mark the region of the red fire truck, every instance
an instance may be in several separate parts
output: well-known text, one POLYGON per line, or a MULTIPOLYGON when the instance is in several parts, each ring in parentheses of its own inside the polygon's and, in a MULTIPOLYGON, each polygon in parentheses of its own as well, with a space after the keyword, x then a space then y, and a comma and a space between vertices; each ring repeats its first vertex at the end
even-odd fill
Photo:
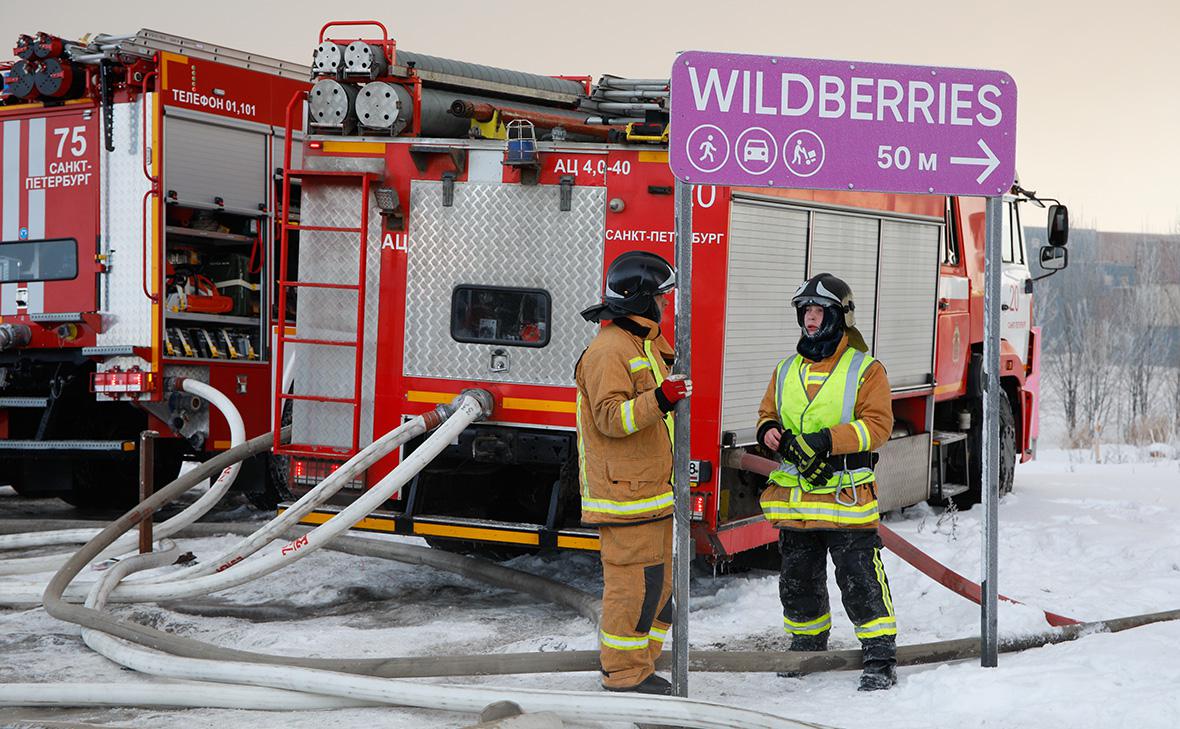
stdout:
MULTIPOLYGON (((43 34, 18 39, 15 63, 5 64, 0 123, 0 478, 23 494, 57 494, 75 503, 110 504, 136 493, 136 435, 149 426, 160 432, 158 480, 171 479, 185 454, 198 456, 229 447, 229 428, 197 399, 169 391, 171 377, 196 378, 226 393, 241 411, 250 437, 270 428, 273 214, 282 195, 274 170, 282 165, 284 107, 294 92, 307 88, 308 68, 148 30, 125 36, 100 35, 78 42, 43 34)), ((261 472, 241 479, 261 489, 261 472)))
MULTIPOLYGON (((623 251, 642 249, 673 256, 673 179, 667 163, 666 81, 605 77, 601 80, 539 77, 399 52, 389 39, 321 39, 301 161, 288 160, 286 174, 302 181, 301 220, 286 227, 281 257, 298 257, 299 278, 279 285, 301 296, 296 338, 277 345, 300 360, 292 392, 275 391, 275 404, 292 403, 293 440, 277 450, 290 458, 294 491, 314 485, 341 461, 402 422, 474 386, 492 391, 497 403, 490 419, 470 428, 386 508, 360 523, 360 528, 423 536, 452 546, 474 542, 541 548, 597 549, 596 532, 580 527, 576 466, 573 365, 596 331, 578 312, 599 300, 605 266, 623 251), (366 78, 350 77, 343 69, 371 57, 380 63, 366 78)), ((877 468, 883 509, 934 499, 979 499, 983 314, 984 200, 943 196, 698 187, 694 195, 694 259, 693 286, 692 503, 697 552, 719 560, 774 540, 757 506, 763 479, 728 467, 732 454, 753 448, 758 403, 777 361, 793 350, 799 334, 789 299, 800 280, 821 270, 836 273, 856 291, 859 326, 891 377, 896 427, 877 468)), ((1017 204, 1036 198, 1016 187, 1005 203, 1003 335, 1002 490, 1011 489, 1015 459, 1032 459, 1036 444, 1040 348, 1017 204)), ((405 456, 405 448, 368 473, 372 483, 405 456)), ((337 507, 328 506, 305 519, 322 523, 337 507)), ((292 101, 292 124, 297 126, 301 95, 292 101)), ((671 340, 672 316, 663 325, 671 340)))

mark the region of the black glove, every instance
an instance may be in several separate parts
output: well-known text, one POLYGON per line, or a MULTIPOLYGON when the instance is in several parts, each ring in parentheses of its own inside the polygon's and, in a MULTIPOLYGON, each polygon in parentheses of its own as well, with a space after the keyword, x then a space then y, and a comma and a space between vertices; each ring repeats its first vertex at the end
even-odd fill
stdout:
POLYGON ((794 435, 785 432, 779 447, 784 459, 802 469, 805 463, 823 459, 830 454, 832 445, 829 429, 825 429, 817 432, 794 435))
POLYGON ((834 474, 834 469, 827 460, 818 456, 803 466, 799 466, 799 474, 809 483, 815 486, 823 486, 834 474))
POLYGON ((788 432, 784 433, 780 445, 780 452, 785 460, 795 465, 800 475, 808 482, 815 485, 825 484, 834 474, 834 470, 826 459, 831 450, 831 437, 828 428, 818 432, 795 435, 788 432))

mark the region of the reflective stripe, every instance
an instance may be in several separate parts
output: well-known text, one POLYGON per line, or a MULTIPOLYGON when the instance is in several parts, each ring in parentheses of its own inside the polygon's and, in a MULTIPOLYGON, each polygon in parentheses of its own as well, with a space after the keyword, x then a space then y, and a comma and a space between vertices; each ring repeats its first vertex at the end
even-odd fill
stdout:
POLYGON ((761 503, 765 517, 772 521, 822 521, 835 524, 862 525, 871 523, 879 519, 878 501, 874 500, 862 505, 845 507, 838 504, 822 502, 794 501, 765 501, 761 503))
POLYGON ((621 413, 622 426, 625 433, 632 434, 637 431, 634 418, 634 400, 627 400, 622 404, 621 413))
POLYGON ((579 461, 579 477, 581 493, 583 497, 589 496, 589 484, 586 469, 586 465, 585 442, 583 436, 582 411, 582 397, 580 389, 576 397, 576 424, 577 442, 579 461))
POLYGON ((862 420, 858 419, 851 423, 856 433, 858 441, 858 451, 863 452, 871 449, 871 438, 867 427, 862 420))
POLYGON ((852 421, 860 376, 860 370, 866 355, 863 351, 856 350, 847 370, 843 403, 841 423, 848 423, 852 421))
POLYGON ((666 629, 661 629, 652 627, 649 634, 650 640, 655 642, 664 643, 666 639, 667 631, 666 629))
POLYGON ((797 468, 789 463, 783 462, 780 468, 770 474, 769 480, 784 488, 805 487, 809 493, 822 494, 833 493, 839 488, 862 485, 875 481, 875 472, 870 468, 865 467, 844 471, 836 471, 832 479, 824 486, 815 486, 799 476, 797 468))
MULTIPOLYGON (((785 387, 785 381, 793 365, 794 361, 798 355, 792 355, 792 356, 779 362, 778 371, 776 375, 777 382, 776 389, 777 411, 780 415, 780 421, 782 420, 783 402, 783 398, 785 387)), ((782 421, 780 424, 787 426, 788 422, 782 421)))
POLYGON ((829 613, 810 621, 796 622, 785 616, 784 617, 784 630, 789 633, 796 635, 817 635, 831 630, 831 614, 829 613))
MULTIPOLYGON (((651 340, 645 340, 644 347, 649 363, 656 381, 656 387, 661 386, 665 379, 659 366, 652 348, 651 340)), ((671 412, 665 415, 664 420, 669 435, 670 443, 674 446, 675 440, 673 419, 671 412)))
POLYGON ((630 501, 617 501, 605 499, 594 499, 584 495, 582 501, 582 511, 623 515, 632 515, 648 511, 655 511, 672 505, 674 501, 673 492, 669 490, 654 497, 630 501))
POLYGON ((896 623, 894 616, 885 616, 887 617, 878 618, 861 625, 856 626, 856 636, 860 639, 864 639, 897 634, 896 623))
POLYGON ((645 369, 650 369, 652 366, 650 362, 644 357, 636 357, 629 360, 629 368, 632 373, 645 369))
POLYGON ((799 474, 797 467, 793 464, 786 461, 782 461, 779 469, 777 469, 775 473, 781 472, 791 476, 797 477, 799 474))
POLYGON ((618 636, 610 634, 600 630, 600 641, 604 646, 618 650, 641 650, 648 648, 649 638, 646 636, 638 637, 618 636))
POLYGON ((880 556, 880 548, 874 548, 874 566, 877 579, 882 589, 883 600, 890 616, 895 615, 891 595, 880 556))

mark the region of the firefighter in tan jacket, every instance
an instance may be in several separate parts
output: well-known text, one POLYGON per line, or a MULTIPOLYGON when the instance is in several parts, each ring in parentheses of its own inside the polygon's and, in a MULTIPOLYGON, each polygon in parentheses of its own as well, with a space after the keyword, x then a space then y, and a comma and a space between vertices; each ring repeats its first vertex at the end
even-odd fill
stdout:
POLYGON ((758 441, 783 457, 782 466, 772 474, 760 501, 765 517, 778 528, 781 557, 780 591, 785 629, 792 636, 791 651, 826 651, 831 626, 826 573, 827 552, 831 554, 844 605, 862 645, 864 667, 860 690, 886 689, 894 685, 896 625, 890 591, 881 558, 873 451, 886 444, 892 430, 891 391, 884 367, 867 353, 867 346, 854 324, 854 304, 851 289, 841 280, 825 272, 808 280, 797 290, 792 302, 803 331, 795 353, 776 366, 759 411, 758 441))
POLYGON ((599 640, 604 689, 670 695, 671 683, 654 673, 654 664, 662 649, 672 618, 671 585, 673 488, 672 483, 672 411, 676 402, 691 395, 691 380, 668 374, 673 350, 660 333, 659 322, 676 279, 674 269, 656 254, 636 251, 623 254, 609 266, 603 302, 581 313, 589 321, 605 323, 576 365, 578 454, 583 523, 599 527, 604 586, 599 640))

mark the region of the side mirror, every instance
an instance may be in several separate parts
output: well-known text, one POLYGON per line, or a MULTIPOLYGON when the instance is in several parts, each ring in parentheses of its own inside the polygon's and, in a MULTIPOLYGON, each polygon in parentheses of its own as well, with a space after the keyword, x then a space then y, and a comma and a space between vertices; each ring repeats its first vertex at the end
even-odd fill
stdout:
MULTIPOLYGON (((1048 241, 1050 246, 1059 247, 1065 246, 1068 240, 1069 228, 1068 210, 1066 206, 1058 204, 1054 204, 1049 207, 1048 216, 1048 241)), ((1042 253, 1042 262, 1044 258, 1042 253)))
POLYGON ((1040 265, 1044 270, 1051 271, 1058 271, 1064 269, 1068 264, 1068 252, 1066 248, 1052 245, 1040 247, 1040 265))

